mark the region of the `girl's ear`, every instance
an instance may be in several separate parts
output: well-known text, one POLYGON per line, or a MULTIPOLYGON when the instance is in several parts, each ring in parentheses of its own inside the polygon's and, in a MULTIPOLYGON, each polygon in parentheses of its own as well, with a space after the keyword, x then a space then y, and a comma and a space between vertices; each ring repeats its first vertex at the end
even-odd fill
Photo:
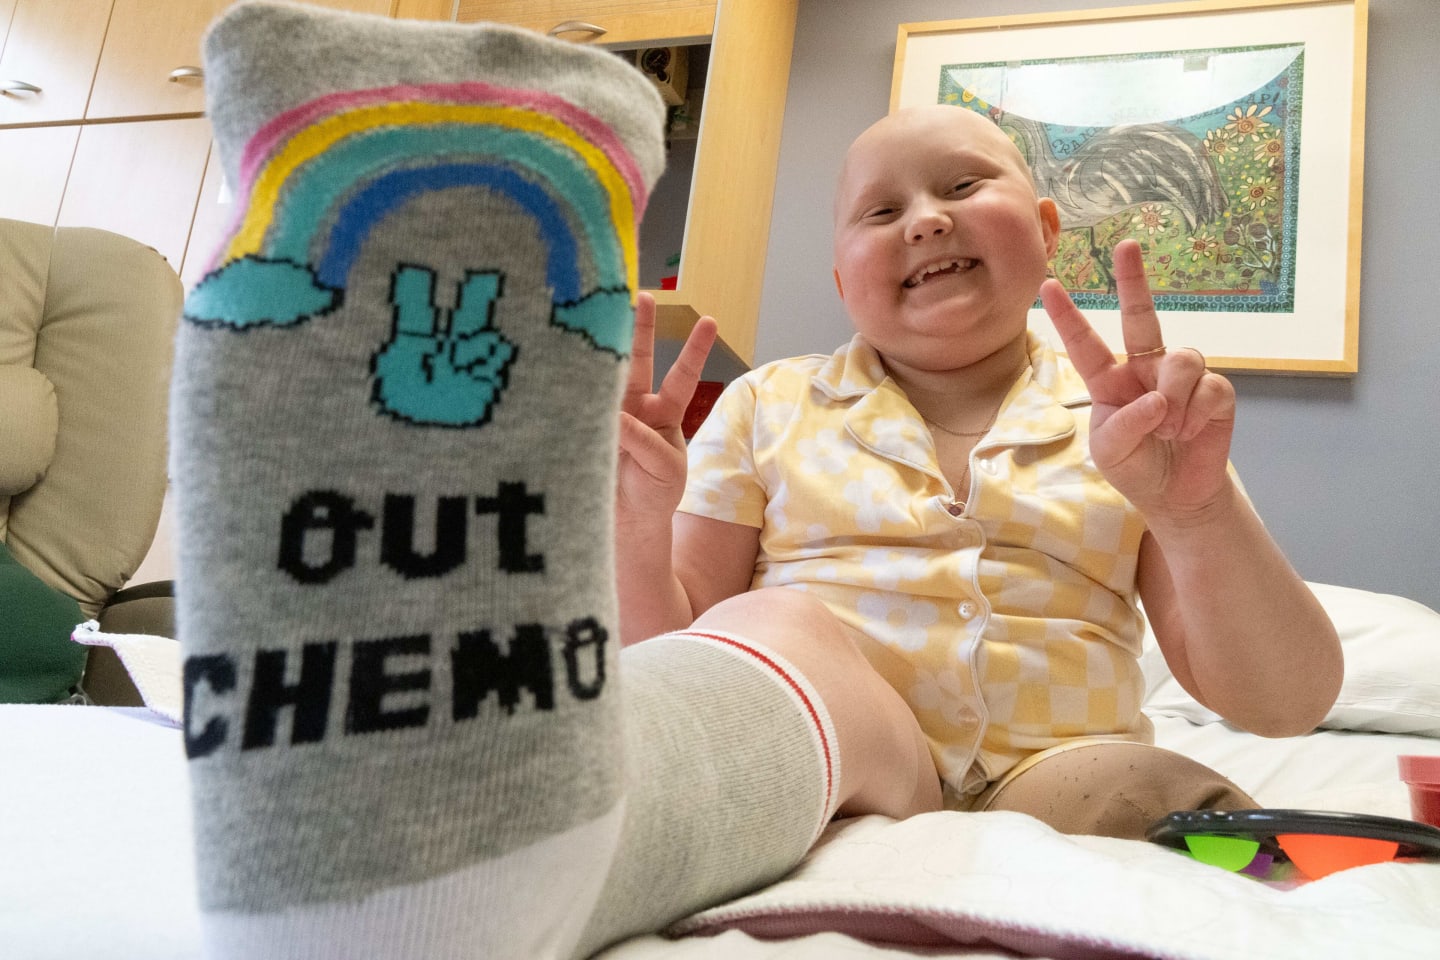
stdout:
POLYGON ((844 296, 843 287, 838 270, 838 267, 833 267, 832 270, 836 287, 840 297, 843 302, 844 296))
POLYGON ((1038 200, 1038 206, 1048 257, 1054 257, 1058 247, 1058 235, 1061 229, 1057 205, 1051 198, 1045 197, 1038 200))

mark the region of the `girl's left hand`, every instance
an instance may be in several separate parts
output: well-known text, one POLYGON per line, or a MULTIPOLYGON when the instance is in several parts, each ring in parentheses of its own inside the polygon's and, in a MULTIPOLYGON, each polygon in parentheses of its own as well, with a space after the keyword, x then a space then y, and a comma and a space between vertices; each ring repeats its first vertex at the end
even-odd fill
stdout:
POLYGON ((1115 246, 1114 265, 1126 357, 1118 360, 1056 280, 1047 280, 1041 288, 1041 299, 1075 366, 1089 388, 1093 404, 1090 437, 1092 458, 1107 480, 1150 519, 1182 519, 1203 513, 1225 486, 1235 407, 1234 388, 1226 378, 1208 371, 1202 353, 1192 348, 1166 349, 1147 281, 1139 243, 1128 239, 1115 246))

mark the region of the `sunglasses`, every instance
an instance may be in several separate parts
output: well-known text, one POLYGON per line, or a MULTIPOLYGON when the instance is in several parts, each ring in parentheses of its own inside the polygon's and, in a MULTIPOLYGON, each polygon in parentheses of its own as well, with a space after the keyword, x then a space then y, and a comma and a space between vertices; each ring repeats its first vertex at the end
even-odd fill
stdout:
POLYGON ((1440 828, 1409 820, 1361 814, 1281 809, 1260 809, 1228 812, 1212 810, 1174 812, 1150 825, 1146 833, 1146 840, 1189 852, 1196 860, 1228 870, 1268 879, 1275 862, 1287 859, 1305 878, 1318 879, 1344 869, 1388 861, 1400 857, 1440 857, 1440 828))

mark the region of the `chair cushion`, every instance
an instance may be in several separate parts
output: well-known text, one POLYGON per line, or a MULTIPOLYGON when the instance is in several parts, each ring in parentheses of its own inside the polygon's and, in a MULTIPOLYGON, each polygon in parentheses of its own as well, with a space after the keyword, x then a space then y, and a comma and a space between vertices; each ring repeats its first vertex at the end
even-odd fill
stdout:
POLYGON ((110 596, 125 584, 142 562, 156 533, 166 482, 166 414, 173 339, 183 292, 175 272, 156 251, 130 238, 105 231, 78 227, 55 228, 0 219, 0 368, 10 369, 0 390, 0 407, 10 421, 10 393, 37 413, 38 430, 45 431, 47 403, 53 405, 51 452, 42 433, 32 433, 14 449, 0 436, 0 478, 30 484, 23 492, 0 489, 0 536, 14 557, 47 584, 79 601, 85 619, 96 617, 110 596))
POLYGON ((71 631, 84 619, 76 600, 48 586, 13 558, 6 547, 0 542, 0 609, 5 613, 0 619, 0 703, 52 703, 64 699, 79 681, 86 661, 88 649, 70 640, 71 631))
POLYGON ((18 366, 0 366, 0 409, 6 412, 0 419, 0 450, 6 451, 0 459, 0 496, 13 496, 32 487, 41 480, 53 457, 58 429, 58 410, 53 383, 33 368, 18 366))
MULTIPOLYGON (((48 226, 0 219, 0 411, 5 412, 0 418, 0 498, 18 494, 37 484, 53 458, 58 427, 58 409, 53 382, 34 367, 39 330, 43 320, 53 232, 48 226)), ((9 511, 8 504, 0 499, 0 535, 3 539, 9 511)))

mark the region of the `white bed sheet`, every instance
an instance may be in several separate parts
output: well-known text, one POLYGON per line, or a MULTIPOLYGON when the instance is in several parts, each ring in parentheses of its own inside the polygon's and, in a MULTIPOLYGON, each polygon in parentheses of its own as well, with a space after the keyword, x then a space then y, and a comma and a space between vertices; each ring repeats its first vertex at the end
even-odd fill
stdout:
MULTIPOLYGON (((1294 960, 1421 960, 1440 956, 1440 863, 1397 863, 1358 868, 1288 890, 1210 868, 1149 844, 1094 838, 1062 837, 1029 820, 1006 814, 938 814, 897 825, 877 817, 833 827, 797 872, 769 889, 687 920, 686 929, 727 931, 712 944, 703 939, 636 938, 603 954, 604 960, 678 960, 696 957, 736 960, 822 960, 827 957, 943 956, 990 960, 1020 955, 1052 958, 1149 957, 1294 960), (928 937, 953 941, 919 948, 869 943, 859 938, 880 936, 924 943, 928 937)), ((1395 756, 1406 753, 1440 755, 1440 740, 1425 737, 1327 731, 1285 740, 1266 740, 1220 724, 1194 725, 1183 718, 1155 717, 1157 744, 1193 757, 1228 775, 1266 806, 1340 810, 1409 817, 1408 792, 1397 776, 1395 756)))
POLYGON ((180 731, 148 710, 57 706, 0 706, 0 933, 0 956, 29 960, 89 958, 192 960, 199 955, 199 925, 196 905, 188 789, 180 731))
MULTIPOLYGON (((1063 836, 1014 814, 937 814, 898 824, 873 816, 836 825, 799 870, 772 888, 692 918, 689 927, 707 936, 635 938, 604 953, 605 960, 745 960, 949 956, 997 960, 1018 955, 1039 957, 1322 958, 1432 959, 1440 952, 1440 863, 1397 863, 1358 868, 1288 891, 1209 868, 1151 844, 1063 836), (876 938, 907 941, 909 945, 865 942, 876 938)), ((0 706, 0 954, 30 960, 88 957, 191 960, 198 956, 199 928, 193 893, 189 811, 179 731, 139 709, 0 706)), ((1409 803, 1393 757, 1406 753, 1440 754, 1440 739, 1324 731, 1294 740, 1266 741, 1224 727, 1156 717, 1158 742, 1218 768, 1267 805, 1406 815, 1409 803)))
MULTIPOLYGON (((1440 755, 1440 738, 1321 729, 1301 738, 1268 739, 1244 733, 1222 723, 1196 725, 1182 718, 1155 716, 1156 743, 1191 757, 1228 776, 1266 807, 1361 812, 1409 819, 1410 815, 1408 787, 1399 779, 1397 757, 1403 754, 1440 755)), ((1440 958, 1440 944, 1434 954, 1440 958)))

